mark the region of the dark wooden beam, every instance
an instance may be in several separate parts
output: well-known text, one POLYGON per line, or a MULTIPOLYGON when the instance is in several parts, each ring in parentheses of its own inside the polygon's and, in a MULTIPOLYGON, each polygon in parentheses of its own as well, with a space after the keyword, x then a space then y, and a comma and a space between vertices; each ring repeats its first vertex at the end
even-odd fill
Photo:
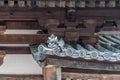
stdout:
POLYGON ((55 9, 57 8, 21 8, 23 9, 19 8, 8 8, 2 9, 1 7, 0 11, 2 11, 0 13, 1 17, 0 15, 1 19, 0 20, 18 20, 14 18, 17 17, 21 18, 19 20, 22 18, 25 18, 25 16, 28 20, 32 18, 32 19, 36 19, 41 18, 39 19, 57 18, 57 17, 59 18, 62 18, 63 16, 63 19, 65 15, 64 12, 65 14, 65 10, 60 8, 55 9), (62 16, 62 17, 60 17, 58 17, 59 16, 58 15, 62 16), (62 14, 61 12, 62 9, 62 14))
POLYGON ((0 74, 0 77, 4 76, 5 77, 18 77, 16 76, 21 77, 31 77, 29 76, 33 77, 31 76, 41 77, 42 79, 43 75, 41 74, 0 74))
POLYGON ((43 75, 37 74, 25 74, 27 75, 21 74, 0 74, 0 79, 3 80, 18 80, 16 79, 23 80, 43 80, 43 75))
MULTIPOLYGON (((66 8, 35 8, 37 7, 33 8, 29 8, 28 7, 24 8, 0 8, 0 12, 1 10, 0 14, 1 20, 10 20, 14 19, 15 21, 15 17, 19 17, 19 21, 22 17, 26 17, 28 19, 32 18, 33 19, 39 19, 37 18, 44 19, 55 18, 63 20, 64 18, 65 20, 65 16, 66 8)), ((91 18, 106 19, 120 19, 120 12, 119 10, 120 8, 76 8, 77 12, 76 11, 76 15, 78 19, 91 18)))
POLYGON ((6 13, 5 11, 5 14, 4 13, 0 13, 0 14, 4 14, 5 15, 1 15, 0 18, 1 16, 0 20, 2 21, 7 20, 8 21, 15 20, 19 21, 17 20, 36 20, 38 18, 35 16, 20 16, 22 15, 14 16, 10 15, 10 13, 6 13))
POLYGON ((93 59, 89 60, 81 58, 77 58, 67 57, 69 56, 62 57, 54 55, 46 55, 50 58, 57 59, 55 58, 60 59, 73 61, 77 61, 86 62, 91 62, 100 63, 107 64, 105 63, 112 64, 110 63, 115 64, 119 64, 120 62, 119 61, 117 62, 111 62, 106 60, 102 61, 100 61, 93 59))
POLYGON ((96 74, 86 73, 88 74, 80 73, 75 73, 63 72, 62 75, 64 80, 66 80, 66 78, 70 78, 70 80, 72 79, 73 80, 79 79, 82 80, 89 80, 87 79, 95 80, 93 79, 98 80, 117 80, 118 79, 119 80, 120 77, 119 74, 113 74, 115 73, 111 74, 96 74))
POLYGON ((97 70, 91 69, 93 70, 87 69, 83 69, 73 68, 63 67, 62 70, 62 72, 75 73, 77 73, 82 74, 80 73, 89 74, 120 74, 120 72, 118 71, 109 71, 101 70, 97 70))
POLYGON ((115 72, 120 71, 120 64, 117 64, 115 61, 114 63, 110 62, 95 61, 87 60, 87 61, 82 59, 78 59, 80 60, 72 58, 70 59, 69 57, 69 59, 66 57, 55 57, 57 58, 53 57, 55 58, 47 56, 47 59, 44 61, 42 62, 46 65, 55 65, 63 67, 73 68, 84 69, 96 70, 111 71, 117 71, 115 72))
POLYGON ((21 20, 18 20, 14 21, 8 21, 4 22, 6 23, 6 29, 27 29, 36 30, 34 29, 40 30, 38 29, 43 29, 43 27, 39 25, 40 24, 36 21, 38 20, 28 20, 24 21, 26 20, 23 20, 19 21, 21 20))
POLYGON ((21 46, 20 47, 16 46, 11 46, 13 47, 8 46, 4 47, 2 46, 1 45, 0 50, 4 50, 6 53, 7 54, 31 54, 30 49, 29 47, 21 46))
POLYGON ((77 16, 83 18, 92 18, 105 19, 120 19, 119 13, 120 14, 119 8, 80 8, 82 9, 78 9, 77 16))
POLYGON ((37 43, 41 43, 46 41, 48 36, 50 35, 46 34, 7 34, 5 35, 1 35, 0 38, 0 44, 28 44, 37 43))

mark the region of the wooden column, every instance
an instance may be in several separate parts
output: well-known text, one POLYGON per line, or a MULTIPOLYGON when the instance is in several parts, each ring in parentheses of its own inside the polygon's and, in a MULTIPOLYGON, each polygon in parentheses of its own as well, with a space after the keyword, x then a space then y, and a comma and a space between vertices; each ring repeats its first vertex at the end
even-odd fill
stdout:
POLYGON ((44 80, 61 80, 61 67, 49 65, 43 68, 43 70, 44 80))
POLYGON ((0 50, 0 67, 3 63, 3 60, 6 53, 4 50, 0 50))

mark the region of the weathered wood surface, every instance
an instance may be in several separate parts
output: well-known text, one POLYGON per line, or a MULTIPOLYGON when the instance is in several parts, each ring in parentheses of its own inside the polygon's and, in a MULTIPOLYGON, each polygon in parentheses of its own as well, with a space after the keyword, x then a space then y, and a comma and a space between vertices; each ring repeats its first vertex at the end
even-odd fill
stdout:
POLYGON ((88 74, 84 73, 75 73, 63 72, 62 75, 64 80, 66 80, 66 78, 70 78, 70 80, 90 80, 88 79, 93 80, 119 80, 120 79, 120 75, 118 74, 119 75, 111 74, 94 74, 86 73, 88 74))
POLYGON ((0 66, 3 64, 5 55, 6 55, 6 52, 4 50, 0 50, 0 66))
POLYGON ((43 68, 43 70, 44 80, 61 80, 62 79, 61 74, 61 68, 56 66, 49 65, 49 66, 43 68))
POLYGON ((80 59, 82 60, 78 59, 80 60, 74 59, 69 59, 71 58, 67 59, 67 57, 63 59, 62 57, 56 58, 50 58, 48 57, 45 62, 45 65, 56 65, 62 67, 76 68, 81 69, 85 69, 96 70, 111 71, 120 71, 120 64, 118 63, 112 63, 104 62, 100 61, 102 62, 98 61, 93 61, 87 60, 89 61, 84 60, 80 59))
MULTIPOLYGON (((63 8, 0 8, 1 20, 10 20, 14 19, 15 21, 15 17, 20 17, 18 18, 24 17, 25 17, 25 16, 29 18, 32 17, 35 19, 41 18, 39 19, 54 18, 61 19, 65 19, 65 10, 67 9, 63 8)), ((77 18, 96 18, 101 19, 99 18, 104 19, 120 19, 119 13, 120 14, 119 8, 78 8, 77 11, 77 18), (109 14, 110 13, 112 14, 109 14)))
POLYGON ((62 70, 62 72, 72 73, 76 73, 83 74, 81 73, 88 74, 116 74, 114 75, 120 74, 120 71, 114 71, 100 70, 95 70, 91 69, 93 70, 89 69, 83 69, 79 68, 81 69, 75 68, 63 67, 62 70))
POLYGON ((30 34, 8 34, 4 35, 1 35, 0 38, 0 44, 26 44, 39 43, 45 42, 47 40, 48 34, 32 34, 34 35, 30 34))
POLYGON ((28 75, 30 74, 26 75, 18 75, 12 74, 14 75, 8 74, 0 74, 0 80, 43 80, 43 75, 28 75))
MULTIPOLYGON (((1 19, 0 18, 1 22, 3 20, 9 20, 7 21, 16 20, 36 20, 37 16, 22 16, 20 15, 16 16, 6 15, 2 15, 1 17, 0 15, 1 19)), ((7 13, 5 14, 9 14, 11 13, 7 13)), ((2 14, 2 13, 1 12, 1 14, 2 14)))
POLYGON ((39 29, 43 29, 43 27, 39 25, 38 21, 34 20, 28 20, 24 21, 26 20, 18 21, 20 20, 14 21, 10 20, 12 21, 6 21, 5 23, 6 25, 6 29, 29 29, 27 30, 31 29, 29 30, 33 29, 31 30, 39 29))
POLYGON ((31 54, 30 49, 29 47, 22 46, 18 47, 20 46, 11 46, 13 47, 9 46, 4 46, 6 47, 0 46, 0 50, 4 50, 6 53, 7 54, 31 54))

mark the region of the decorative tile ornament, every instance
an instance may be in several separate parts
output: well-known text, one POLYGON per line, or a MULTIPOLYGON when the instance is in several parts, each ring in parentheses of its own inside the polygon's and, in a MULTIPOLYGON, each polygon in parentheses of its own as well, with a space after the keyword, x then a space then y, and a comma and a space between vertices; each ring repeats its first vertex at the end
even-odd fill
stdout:
POLYGON ((66 57, 77 58, 81 58, 89 60, 93 59, 101 61, 107 60, 108 61, 114 62, 116 61, 120 61, 120 53, 112 52, 111 52, 108 50, 107 50, 101 46, 99 45, 97 45, 97 49, 96 49, 92 46, 91 45, 87 45, 87 49, 82 47, 81 45, 77 44, 76 49, 71 46, 72 45, 65 44, 65 41, 61 38, 62 39, 58 39, 58 37, 53 34, 51 34, 48 38, 47 45, 43 44, 39 44, 41 45, 35 46, 37 47, 33 49, 32 47, 31 50, 31 51, 35 60, 43 60, 45 59, 47 55, 55 55, 61 57, 66 57))

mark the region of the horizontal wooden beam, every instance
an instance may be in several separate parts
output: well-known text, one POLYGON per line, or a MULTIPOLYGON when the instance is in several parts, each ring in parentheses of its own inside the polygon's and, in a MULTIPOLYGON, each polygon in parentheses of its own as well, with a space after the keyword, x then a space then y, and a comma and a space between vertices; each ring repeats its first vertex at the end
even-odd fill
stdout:
POLYGON ((19 74, 15 75, 17 74, 0 74, 0 78, 3 80, 14 80, 18 79, 22 80, 26 79, 27 80, 43 80, 43 75, 38 75, 34 74, 30 75, 32 74, 23 75, 25 74, 20 75, 22 74, 17 75, 19 74))
POLYGON ((7 34, 5 35, 1 35, 0 38, 0 44, 27 44, 38 43, 45 42, 46 41, 48 36, 50 35, 46 34, 7 34))
POLYGON ((80 9, 79 9, 77 13, 77 17, 86 18, 92 18, 105 19, 120 19, 119 13, 120 14, 119 8, 82 8, 80 9), (109 15, 109 13, 110 13, 110 14, 109 15))
MULTIPOLYGON (((0 20, 18 20, 16 19, 20 20, 24 18, 25 20, 29 19, 27 20, 35 19, 39 19, 37 18, 42 19, 54 18, 61 19, 66 19, 65 15, 66 11, 66 8, 40 8, 34 7, 36 8, 3 8, 5 9, 1 8, 0 7, 0 12, 1 10, 0 15, 1 19, 0 20), (25 18, 26 16, 26 19, 25 18)), ((76 8, 77 12, 76 10, 76 15, 78 19, 87 18, 91 18, 106 19, 120 19, 120 15, 119 15, 120 13, 119 8, 76 8)))
POLYGON ((4 77, 2 76, 7 77, 31 77, 29 76, 33 77, 31 76, 43 77, 43 75, 35 74, 0 74, 0 77, 4 77))
POLYGON ((99 70, 95 70, 91 69, 93 70, 87 69, 83 69, 73 68, 63 67, 62 70, 62 72, 72 73, 76 73, 81 74, 81 73, 88 74, 120 74, 120 72, 118 71, 111 71, 99 70))
POLYGON ((29 20, 36 20, 38 18, 35 16, 20 16, 22 15, 15 16, 11 16, 10 13, 6 13, 6 11, 4 16, 3 14, 5 13, 0 13, 1 14, 3 15, 0 15, 1 19, 0 17, 1 22, 3 20, 11 21, 12 20, 26 20, 24 21, 29 20))
POLYGON ((57 59, 55 58, 60 59, 66 60, 75 61, 87 62, 91 62, 95 63, 93 62, 97 63, 101 63, 106 64, 106 63, 111 64, 119 64, 120 62, 120 61, 115 62, 111 62, 106 60, 102 61, 100 61, 93 59, 89 60, 81 58, 77 58, 67 57, 69 56, 62 57, 54 55, 46 55, 50 58, 57 59))
POLYGON ((70 80, 72 79, 73 80, 75 79, 76 80, 76 79, 81 80, 90 80, 88 79, 93 80, 113 80, 111 79, 117 80, 118 79, 119 80, 120 77, 119 74, 113 74, 115 73, 111 74, 96 74, 86 73, 88 74, 80 73, 74 73, 64 72, 62 73, 63 79, 70 78, 70 80))
POLYGON ((5 46, 7 47, 0 46, 0 50, 4 50, 6 53, 7 54, 31 54, 30 49, 29 47, 21 46, 22 47, 16 46, 11 46, 13 47, 9 46, 5 46))
POLYGON ((44 61, 43 62, 44 64, 49 65, 54 65, 64 67, 72 68, 85 69, 96 70, 111 71, 117 71, 115 72, 120 71, 120 64, 117 64, 120 62, 116 63, 111 63, 113 62, 109 63, 111 62, 107 63, 109 62, 92 61, 88 60, 87 61, 85 60, 84 60, 80 59, 82 60, 72 59, 67 59, 67 57, 57 57, 55 58, 47 56, 47 59, 44 61))
POLYGON ((12 21, 5 21, 6 27, 8 29, 33 29, 31 30, 39 29, 43 29, 43 27, 39 25, 38 21, 34 20, 20 20, 22 21, 18 20, 14 21, 10 20, 12 21))

